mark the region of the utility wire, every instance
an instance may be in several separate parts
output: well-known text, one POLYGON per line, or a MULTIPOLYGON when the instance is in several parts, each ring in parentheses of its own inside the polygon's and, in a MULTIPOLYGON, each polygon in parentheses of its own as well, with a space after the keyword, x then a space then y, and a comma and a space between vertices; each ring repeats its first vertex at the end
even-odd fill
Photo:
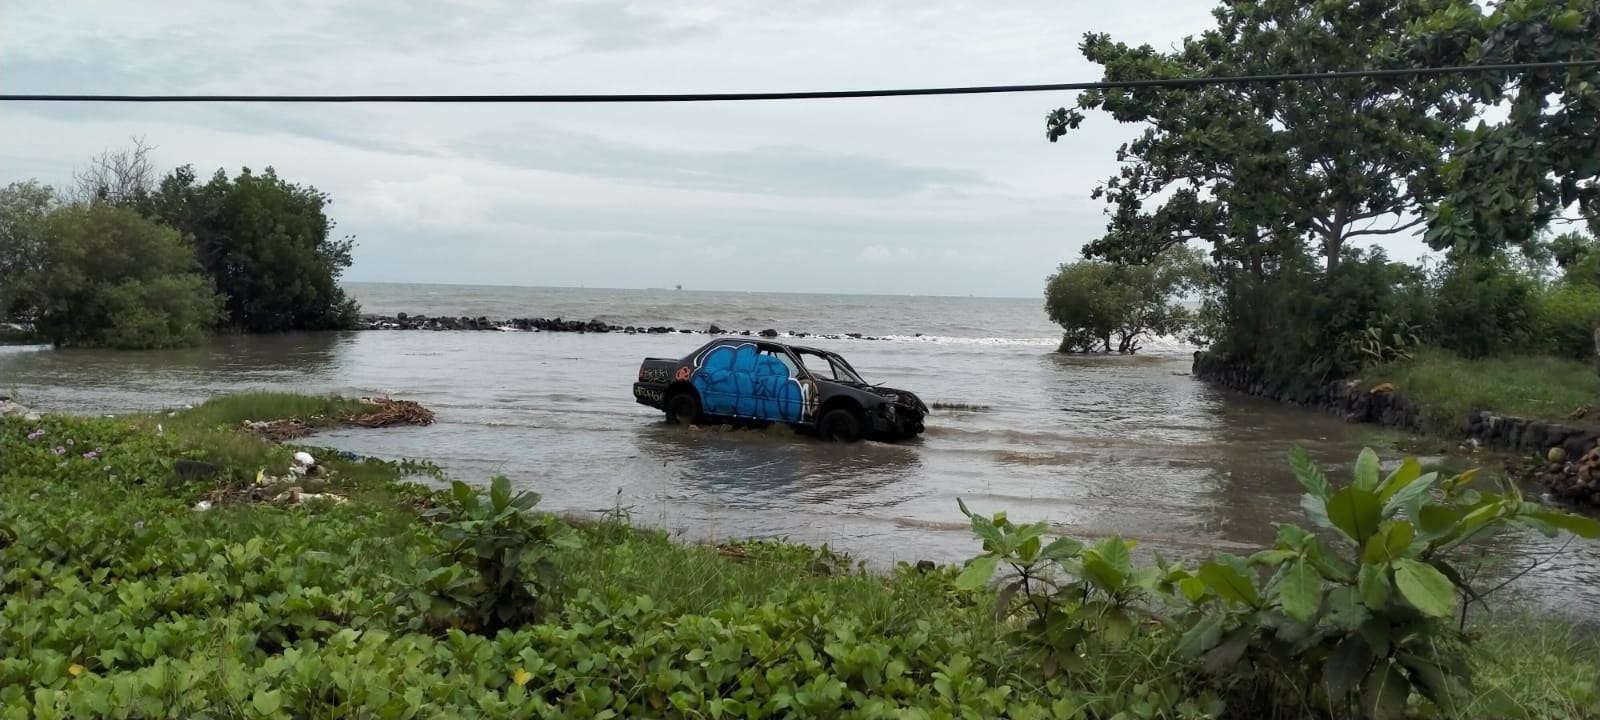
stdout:
POLYGON ((1010 85, 827 91, 623 94, 506 94, 484 95, 116 95, 94 94, 0 94, 0 102, 109 102, 148 103, 233 102, 250 103, 636 103, 799 100, 1097 90, 1160 87, 1172 88, 1232 84, 1309 81, 1486 72, 1503 72, 1600 66, 1600 60, 1569 61, 1363 70, 1307 73, 1010 85))

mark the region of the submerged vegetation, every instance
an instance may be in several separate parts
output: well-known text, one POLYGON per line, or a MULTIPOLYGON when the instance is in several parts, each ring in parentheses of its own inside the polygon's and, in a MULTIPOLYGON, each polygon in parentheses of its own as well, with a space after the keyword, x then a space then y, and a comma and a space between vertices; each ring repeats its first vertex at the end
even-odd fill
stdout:
POLYGON ((180 167, 158 179, 147 147, 138 141, 131 149, 102 153, 76 175, 73 185, 59 190, 31 180, 0 187, 0 322, 27 327, 24 337, 42 339, 60 347, 168 348, 198 345, 209 333, 347 329, 357 324, 359 308, 336 283, 350 263, 354 240, 331 238, 333 223, 324 212, 329 200, 325 193, 280 179, 270 167, 260 174, 243 167, 232 179, 220 169, 202 185, 191 166, 180 167))
POLYGON ((0 699, 2 717, 304 716, 1047 718, 1384 717, 1594 717, 1597 650, 1551 618, 1511 627, 1487 617, 1451 563, 1453 551, 1483 542, 1507 526, 1595 535, 1596 525, 1472 483, 1470 475, 1442 477, 1410 461, 1380 477, 1375 454, 1363 453, 1351 483, 1335 483, 1297 454, 1291 468, 1307 489, 1308 529, 1282 524, 1277 545, 1254 555, 1140 566, 1121 537, 1087 544, 997 515, 969 514, 983 553, 962 567, 904 565, 879 575, 835 552, 770 540, 678 545, 665 533, 633 527, 622 507, 593 522, 537 513, 538 495, 495 477, 485 492, 448 479, 425 462, 396 463, 268 443, 236 427, 236 420, 339 410, 339 399, 253 396, 150 417, 5 419, 0 426, 4 455, 0 555, 5 569, 0 699), (261 480, 303 449, 317 455, 325 473, 261 480), (178 468, 199 458, 220 471, 198 477, 178 468), (290 482, 315 495, 283 497, 290 482))

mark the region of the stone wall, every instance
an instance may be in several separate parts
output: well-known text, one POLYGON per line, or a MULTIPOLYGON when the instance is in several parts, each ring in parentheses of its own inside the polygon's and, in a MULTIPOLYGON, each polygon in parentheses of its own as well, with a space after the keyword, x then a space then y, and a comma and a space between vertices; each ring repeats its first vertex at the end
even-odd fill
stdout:
MULTIPOLYGON (((1196 352, 1192 369, 1197 379, 1251 395, 1339 416, 1351 422, 1372 423, 1403 430, 1418 430, 1419 406, 1389 387, 1363 388, 1351 381, 1334 381, 1299 389, 1278 387, 1266 381, 1259 368, 1217 360, 1196 352)), ((1600 429, 1496 415, 1482 411, 1475 411, 1463 420, 1461 439, 1472 441, 1483 447, 1520 454, 1545 455, 1551 448, 1561 447, 1566 458, 1578 459, 1600 444, 1600 429)))
POLYGON ((1411 431, 1418 427, 1419 408, 1404 396, 1382 389, 1364 389, 1351 382, 1340 380, 1299 388, 1284 387, 1267 381, 1259 368, 1239 363, 1220 361, 1196 351, 1192 371, 1197 379, 1250 395, 1341 417, 1350 422, 1372 423, 1411 431))

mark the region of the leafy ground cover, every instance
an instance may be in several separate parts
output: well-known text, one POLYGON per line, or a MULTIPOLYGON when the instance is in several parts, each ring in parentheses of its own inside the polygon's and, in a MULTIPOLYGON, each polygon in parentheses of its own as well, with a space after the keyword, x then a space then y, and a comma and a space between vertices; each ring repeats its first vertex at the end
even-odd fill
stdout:
POLYGON ((1600 382, 1592 363, 1550 356, 1467 358, 1442 350, 1432 349, 1419 351, 1414 359, 1376 367, 1363 378, 1370 384, 1387 382, 1420 405, 1424 430, 1457 438, 1469 413, 1477 409, 1508 416, 1569 423, 1594 422, 1594 418, 1573 417, 1576 411, 1590 408, 1600 394, 1600 382))
POLYGON ((1366 496, 1396 498, 1425 518, 1456 511, 1454 528, 1486 527, 1509 517, 1587 532, 1583 523, 1486 492, 1465 498, 1455 479, 1404 471, 1379 479, 1364 469, 1350 486, 1311 485, 1314 530, 1249 559, 1209 558, 1194 566, 1135 567, 1119 538, 1088 547, 1000 517, 972 516, 985 552, 963 567, 901 567, 879 575, 828 549, 757 540, 708 545, 674 543, 666 534, 632 526, 621 511, 599 522, 576 522, 536 512, 538 499, 497 477, 483 493, 457 482, 444 491, 408 479, 437 469, 313 451, 333 468, 318 488, 349 500, 272 503, 277 487, 248 495, 257 464, 285 464, 293 448, 182 419, 51 418, 3 420, 0 549, 4 570, 0 712, 5 717, 648 717, 1073 718, 1348 717, 1361 714, 1460 717, 1595 717, 1596 646, 1577 630, 1546 618, 1470 622, 1459 635, 1438 613, 1459 598, 1428 571, 1429 521, 1413 528, 1419 546, 1400 542, 1405 513, 1372 512, 1366 496), (1390 631, 1392 652, 1371 652, 1351 701, 1323 687, 1330 652, 1374 630, 1341 631, 1358 616, 1351 593, 1390 631), (1447 672, 1453 703, 1442 703, 1405 663, 1448 646, 1473 673, 1447 672), (1333 549, 1350 521, 1380 556, 1333 549), (177 462, 200 456, 227 470, 202 477, 176 473, 177 462), (1365 677, 1405 679, 1370 692, 1365 677), (1295 627, 1312 629, 1298 643, 1283 639, 1295 627))

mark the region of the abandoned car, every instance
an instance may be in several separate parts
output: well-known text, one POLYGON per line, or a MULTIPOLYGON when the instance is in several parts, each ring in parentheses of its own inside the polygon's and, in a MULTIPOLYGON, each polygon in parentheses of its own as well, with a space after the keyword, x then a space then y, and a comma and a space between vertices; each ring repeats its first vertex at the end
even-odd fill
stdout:
POLYGON ((815 431, 823 440, 845 442, 869 439, 893 442, 921 435, 929 408, 914 393, 867 383, 841 355, 820 349, 745 338, 721 338, 710 341, 681 359, 646 358, 640 367, 633 394, 638 403, 664 411, 667 421, 684 424, 705 422, 778 423, 815 431))

